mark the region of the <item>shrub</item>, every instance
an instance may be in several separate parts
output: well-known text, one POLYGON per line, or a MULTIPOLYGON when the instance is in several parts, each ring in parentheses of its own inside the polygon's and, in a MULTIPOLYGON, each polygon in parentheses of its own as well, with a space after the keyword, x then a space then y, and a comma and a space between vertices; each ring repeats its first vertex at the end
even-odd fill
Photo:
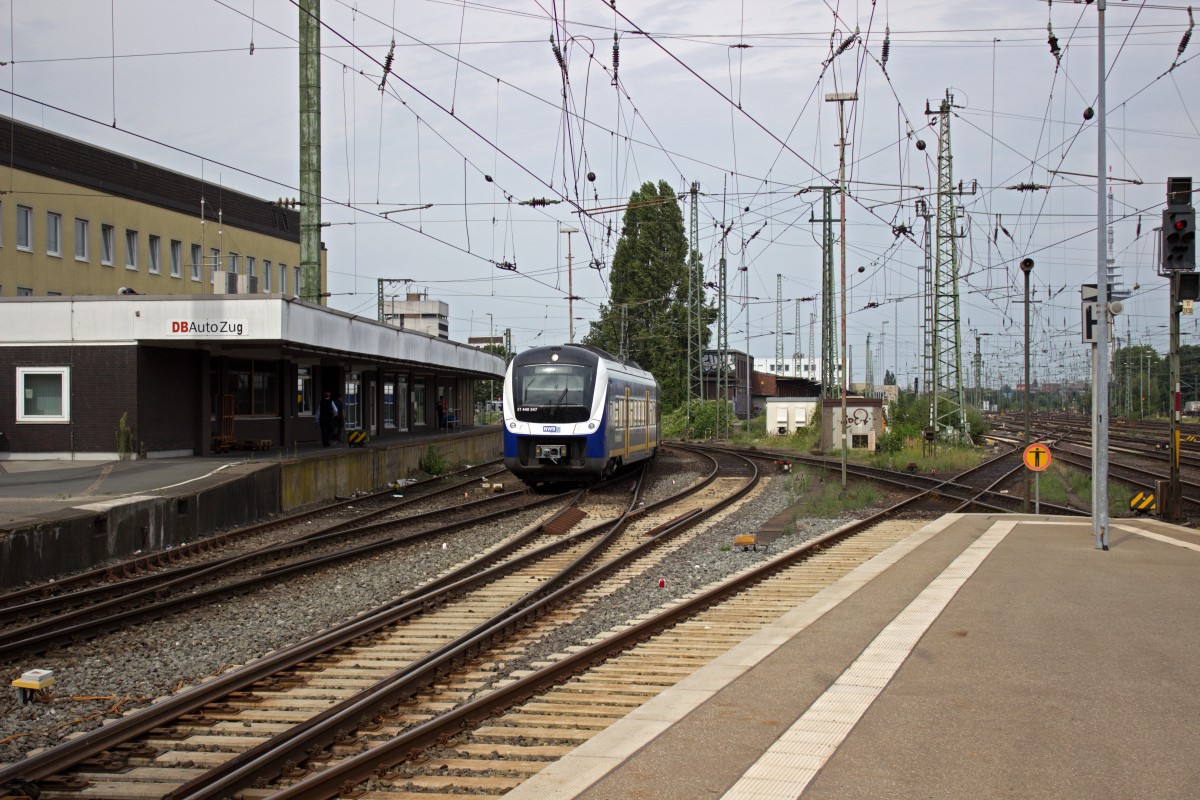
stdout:
POLYGON ((441 453, 432 444, 427 450, 419 465, 421 470, 427 474, 436 476, 446 473, 450 467, 449 463, 441 453))
POLYGON ((127 411, 121 415, 116 432, 116 438, 117 452, 120 460, 130 460, 133 452, 133 431, 128 427, 127 420, 127 411))

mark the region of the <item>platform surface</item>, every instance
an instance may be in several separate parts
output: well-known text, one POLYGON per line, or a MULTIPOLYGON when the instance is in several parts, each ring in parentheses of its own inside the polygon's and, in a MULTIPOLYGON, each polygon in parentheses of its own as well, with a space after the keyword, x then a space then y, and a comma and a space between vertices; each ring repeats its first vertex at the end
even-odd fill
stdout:
POLYGON ((1200 793, 1200 537, 1196 531, 1148 519, 1111 521, 1108 552, 1095 549, 1090 519, 951 514, 933 522, 618 723, 506 796, 512 800, 536 798, 607 800, 724 798, 728 800, 914 798, 1196 798, 1200 793))
MULTIPOLYGON (((238 450, 221 454, 129 460, 0 459, 0 527, 27 524, 33 521, 52 519, 60 512, 98 507, 145 495, 165 495, 186 494, 212 483, 233 480, 281 460, 317 458, 346 449, 345 441, 325 449, 317 442, 266 451, 238 450)), ((370 448, 442 438, 446 432, 431 431, 406 436, 402 439, 370 440, 365 446, 370 448)))

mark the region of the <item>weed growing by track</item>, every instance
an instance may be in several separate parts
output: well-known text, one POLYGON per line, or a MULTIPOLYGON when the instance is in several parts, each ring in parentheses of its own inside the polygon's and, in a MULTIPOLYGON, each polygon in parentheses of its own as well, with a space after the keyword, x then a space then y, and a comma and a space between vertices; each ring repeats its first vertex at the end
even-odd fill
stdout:
POLYGON ((839 479, 833 479, 824 473, 801 467, 792 474, 787 486, 789 502, 798 505, 800 513, 804 517, 832 518, 877 505, 880 500, 879 492, 872 486, 851 486, 843 493, 839 479))

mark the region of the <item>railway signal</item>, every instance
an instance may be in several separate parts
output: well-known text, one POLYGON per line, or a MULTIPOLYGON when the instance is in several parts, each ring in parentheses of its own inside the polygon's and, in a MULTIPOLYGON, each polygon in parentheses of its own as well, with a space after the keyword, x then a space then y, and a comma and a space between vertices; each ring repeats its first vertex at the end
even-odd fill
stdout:
POLYGON ((1169 207, 1163 211, 1162 244, 1162 267, 1164 271, 1191 271, 1195 269, 1195 210, 1190 207, 1169 207))

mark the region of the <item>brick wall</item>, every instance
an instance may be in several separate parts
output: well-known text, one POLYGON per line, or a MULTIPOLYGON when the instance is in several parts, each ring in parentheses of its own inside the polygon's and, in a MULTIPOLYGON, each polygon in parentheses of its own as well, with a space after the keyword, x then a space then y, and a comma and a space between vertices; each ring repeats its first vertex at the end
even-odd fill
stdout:
POLYGON ((0 433, 0 447, 7 452, 77 452, 115 453, 117 448, 116 439, 117 426, 122 413, 128 413, 128 425, 135 426, 138 415, 136 347, 123 346, 45 346, 0 348, 0 433), (16 423, 16 368, 25 366, 46 367, 69 367, 71 423, 16 423))

